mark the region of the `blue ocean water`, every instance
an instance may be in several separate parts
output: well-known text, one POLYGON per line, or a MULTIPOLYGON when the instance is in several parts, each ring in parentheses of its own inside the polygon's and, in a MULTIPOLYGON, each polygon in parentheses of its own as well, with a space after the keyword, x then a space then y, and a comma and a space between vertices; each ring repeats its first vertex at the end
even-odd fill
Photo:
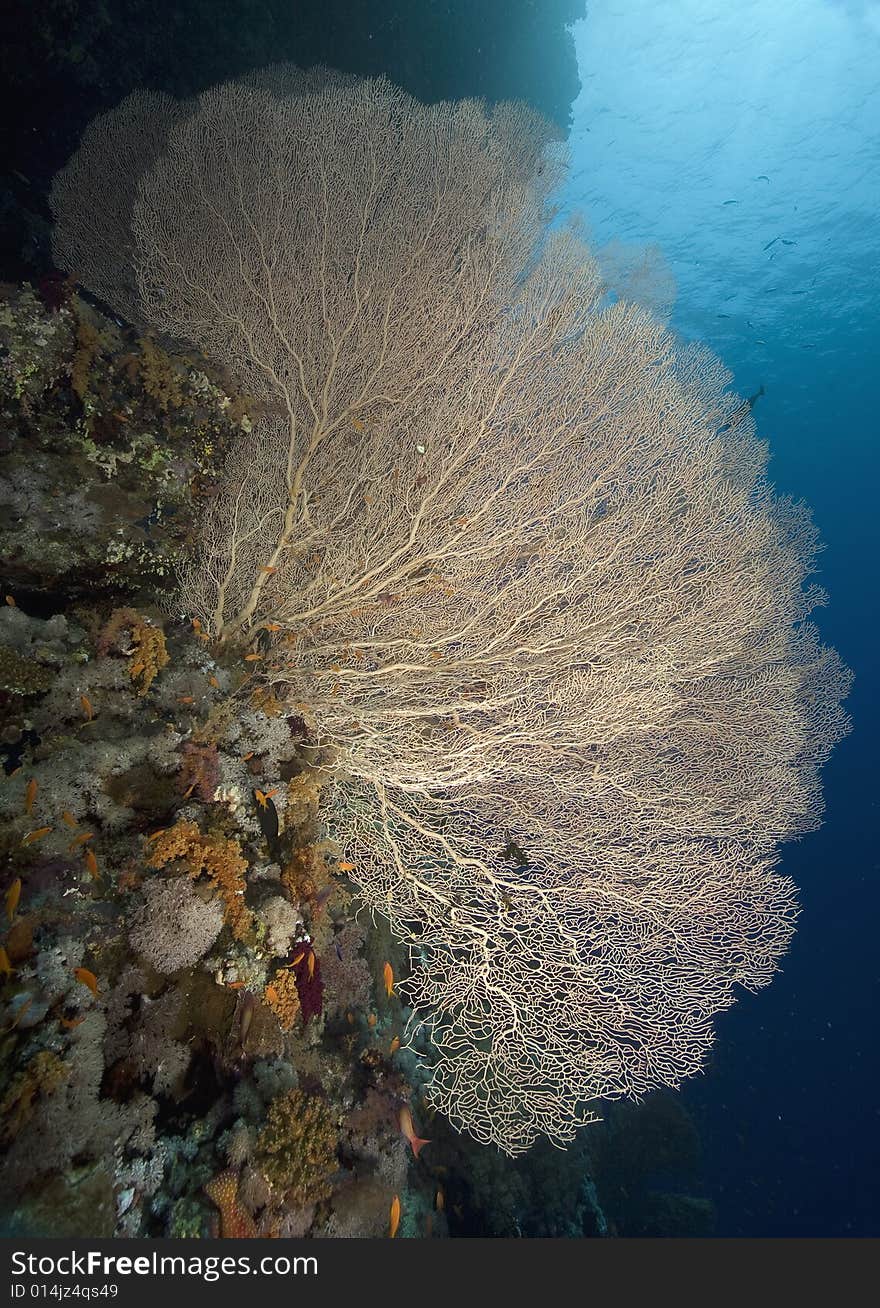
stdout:
POLYGON ((836 646, 857 677, 848 705, 855 727, 825 769, 827 816, 822 830, 785 849, 781 868, 799 884, 803 909, 793 947, 771 987, 718 1019, 719 1039, 706 1075, 682 1090, 702 1135, 706 1176, 722 1235, 864 1235, 877 1233, 878 1107, 878 886, 876 759, 880 718, 877 682, 878 434, 875 357, 880 334, 880 231, 880 6, 872 0, 746 0, 733 6, 724 0, 600 0, 574 28, 582 89, 573 111, 572 168, 563 203, 584 214, 596 240, 657 244, 670 265, 679 289, 671 325, 685 337, 703 340, 726 362, 742 395, 765 389, 754 410, 760 436, 771 443, 770 475, 779 490, 811 504, 825 545, 818 578, 831 600, 817 615, 825 641, 836 646))

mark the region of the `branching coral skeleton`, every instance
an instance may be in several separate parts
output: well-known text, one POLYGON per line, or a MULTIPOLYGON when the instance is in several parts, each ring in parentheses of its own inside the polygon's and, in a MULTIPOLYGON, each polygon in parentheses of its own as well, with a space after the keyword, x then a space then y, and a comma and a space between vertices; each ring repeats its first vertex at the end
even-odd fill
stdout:
MULTIPOLYGON (((306 721, 314 748, 335 780, 324 815, 368 902, 410 946, 413 969, 404 991, 433 1044, 430 1097, 459 1126, 516 1154, 541 1134, 565 1142, 598 1100, 675 1085, 702 1066, 715 1013, 769 980, 794 928, 794 887, 774 870, 777 844, 815 826, 822 812, 817 770, 845 729, 846 671, 805 619, 823 595, 810 585, 816 537, 804 508, 774 496, 749 409, 726 390, 731 378, 709 353, 679 344, 647 311, 624 299, 608 306, 605 282, 575 226, 547 231, 547 204, 562 162, 545 126, 521 106, 420 105, 383 81, 360 82, 281 69, 270 77, 213 88, 180 113, 140 95, 150 150, 130 217, 141 316, 155 329, 188 341, 233 370, 266 413, 231 455, 223 487, 179 579, 182 604, 218 642, 252 649, 255 681, 306 721), (528 855, 521 867, 504 858, 505 830, 528 855)), ((71 249, 88 272, 88 198, 95 154, 131 129, 131 103, 86 140, 57 187, 60 255, 71 249)))

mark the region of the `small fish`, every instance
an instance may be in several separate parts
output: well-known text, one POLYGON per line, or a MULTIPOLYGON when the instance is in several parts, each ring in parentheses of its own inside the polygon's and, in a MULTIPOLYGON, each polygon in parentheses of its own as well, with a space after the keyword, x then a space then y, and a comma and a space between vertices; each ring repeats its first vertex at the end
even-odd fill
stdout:
POLYGON ((340 871, 347 872, 355 870, 356 864, 349 862, 340 862, 338 865, 340 871))
POLYGON ((365 426, 363 422, 356 418, 352 418, 351 423, 352 427, 358 432, 361 433, 365 431, 365 426))
POLYGON ((733 204, 737 204, 738 200, 734 199, 730 199, 723 202, 723 206, 731 205, 733 204))
POLYGON ((94 717, 94 710, 92 704, 86 695, 80 695, 80 703, 84 713, 88 722, 92 721, 94 717))
POLYGON ((309 952, 307 967, 309 980, 313 980, 315 969, 315 956, 314 951, 309 952))
POLYGON ((4 596, 6 605, 12 607, 16 607, 16 602, 13 596, 8 594, 4 596))
POLYGON ((401 1205, 399 1196, 395 1194, 392 1201, 390 1211, 389 1234, 389 1238, 395 1238, 399 1227, 401 1212, 401 1205))
POLYGON ((395 1036, 391 1041, 389 1053, 392 1055, 397 1052, 400 1048, 401 1043, 399 1037, 395 1036))
POLYGON ((250 751, 242 756, 242 761, 247 762, 255 756, 255 751, 250 751))
POLYGON ((92 879, 96 881, 100 879, 100 874, 97 861, 94 853, 91 848, 86 848, 84 852, 84 863, 92 879))
POLYGON ((410 1145, 414 1156, 418 1157, 421 1149, 431 1141, 418 1137, 415 1132, 411 1111, 407 1105, 403 1105, 400 1110, 399 1121, 401 1132, 410 1145))
POLYGON ((272 983, 266 986, 265 994, 266 1000, 271 1004, 277 1004, 279 1001, 279 993, 272 983))
POLYGON ((74 829, 79 825, 77 821, 69 811, 66 810, 62 812, 61 817, 62 821, 69 827, 74 829))
POLYGON ((11 976, 13 972, 13 968, 8 954, 5 948, 0 945, 0 972, 7 977, 11 976))
POLYGON ((84 832, 75 837, 68 845, 68 852, 71 852, 83 844, 94 838, 94 832, 84 832))
POLYGON ((242 1050, 245 1049, 246 1042, 256 1009, 257 1001, 255 996, 248 991, 241 998, 240 1029, 239 1033, 242 1050))
POLYGON ((254 653, 250 653, 244 656, 244 661, 249 662, 261 661, 263 657, 263 654, 254 653))
POLYGON ((39 840, 52 831, 52 826, 43 826, 27 834, 21 842, 22 846, 27 846, 39 840))
POLYGON ((305 951, 302 951, 292 960, 291 967, 296 967, 302 962, 306 955, 305 951))
POLYGON ((260 568, 260 572, 267 574, 272 574, 278 571, 277 566, 265 565, 260 568))
POLYGON ((226 982, 226 988, 233 990, 238 990, 244 988, 245 983, 241 981, 226 982))
POLYGON ((12 923, 20 898, 22 883, 20 877, 16 877, 10 886, 6 894, 6 906, 7 920, 12 923))
MULTIPOLYGON (((317 916, 332 896, 337 887, 333 884, 323 887, 311 900, 313 916, 317 916)), ((337 951, 339 953, 338 944, 337 951)))
POLYGON ((87 987, 96 997, 98 993, 98 980, 94 973, 87 969, 82 967, 78 967, 73 970, 73 974, 76 980, 87 987))
POLYGON ((213 675, 209 675, 208 680, 209 684, 214 688, 219 689, 220 685, 219 680, 213 675))
POLYGON ((392 966, 386 960, 383 970, 383 975, 386 991, 386 996, 389 997, 394 993, 394 976, 392 966))
POLYGON ((184 705, 192 705, 194 702, 194 697, 191 695, 183 695, 177 697, 177 703, 184 705))
POLYGON ((763 247, 761 248, 765 251, 773 246, 780 238, 774 238, 763 247))
POLYGON ((25 812, 29 817, 32 811, 38 788, 38 784, 35 778, 31 778, 27 785, 25 793, 25 812))
POLYGON ((151 843, 155 841, 165 834, 167 829, 159 829, 150 835, 147 839, 147 843, 151 843))
POLYGON ((438 1187, 435 1197, 435 1208, 438 1212, 442 1212, 445 1207, 445 1196, 442 1187, 438 1187))
POLYGON ((786 246, 793 246, 798 243, 794 240, 789 240, 782 237, 782 244, 786 246))
POLYGON ((76 1028, 79 1025, 85 1020, 85 1014, 77 1017, 69 1019, 63 1017, 60 1019, 62 1027, 69 1030, 76 1028))
POLYGON ((371 1012, 368 1016, 367 1020, 370 1027, 373 1028, 377 1025, 377 1015, 371 1012))
POLYGON ((767 182, 770 180, 768 176, 761 174, 756 177, 755 180, 763 180, 767 182))
POLYGON ((282 630, 281 624, 274 621, 263 623, 266 631, 274 633, 282 630))
POLYGON ((261 831, 267 842, 269 851, 275 861, 280 857, 278 842, 280 823, 278 811, 271 797, 277 791, 263 792, 255 790, 254 795, 257 800, 257 816, 261 831))

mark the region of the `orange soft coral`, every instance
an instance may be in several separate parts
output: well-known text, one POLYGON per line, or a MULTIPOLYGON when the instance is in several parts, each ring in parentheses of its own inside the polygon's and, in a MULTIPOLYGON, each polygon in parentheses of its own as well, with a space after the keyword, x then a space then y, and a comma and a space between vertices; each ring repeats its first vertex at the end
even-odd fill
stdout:
POLYGON ((277 973, 265 989, 264 1000, 276 1015, 282 1028, 289 1031, 293 1028, 295 1022, 301 1011, 301 1007, 295 977, 290 970, 282 970, 277 973))
POLYGON ((220 1214, 220 1238, 256 1238, 258 1233, 252 1217, 238 1200, 239 1180, 237 1172, 230 1168, 216 1175, 205 1187, 205 1193, 218 1209, 220 1214))
POLYGON ((245 939, 252 927, 252 916, 244 903, 245 875, 248 865, 237 841, 218 834, 202 834, 195 822, 180 820, 174 826, 153 836, 148 863, 152 868, 163 868, 173 861, 181 861, 191 877, 196 878, 204 873, 216 886, 224 902, 226 918, 236 938, 240 940, 245 939))

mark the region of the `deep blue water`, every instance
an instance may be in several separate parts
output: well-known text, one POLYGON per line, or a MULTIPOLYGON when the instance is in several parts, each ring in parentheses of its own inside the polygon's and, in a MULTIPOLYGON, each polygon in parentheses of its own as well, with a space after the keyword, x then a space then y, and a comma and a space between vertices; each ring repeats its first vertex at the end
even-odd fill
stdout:
POLYGON ((771 477, 778 489, 810 503, 826 546, 818 577, 831 602, 816 615, 826 641, 837 647, 857 677, 848 705, 855 728, 825 768, 827 815, 822 830, 785 849, 782 868, 801 888, 802 915, 791 952, 770 988, 741 1002, 719 1020, 719 1039, 706 1075, 682 1091, 703 1136, 706 1184, 717 1207, 721 1235, 877 1235, 878 1111, 878 852, 876 847, 878 711, 878 437, 876 353, 880 333, 878 202, 880 198, 880 6, 870 0, 744 0, 734 6, 722 0, 596 0, 575 30, 582 90, 574 109, 573 166, 565 203, 584 212, 596 238, 659 244, 679 284, 672 324, 685 336, 703 339, 728 364, 743 395, 766 388, 754 411, 760 436, 771 442, 771 477))

